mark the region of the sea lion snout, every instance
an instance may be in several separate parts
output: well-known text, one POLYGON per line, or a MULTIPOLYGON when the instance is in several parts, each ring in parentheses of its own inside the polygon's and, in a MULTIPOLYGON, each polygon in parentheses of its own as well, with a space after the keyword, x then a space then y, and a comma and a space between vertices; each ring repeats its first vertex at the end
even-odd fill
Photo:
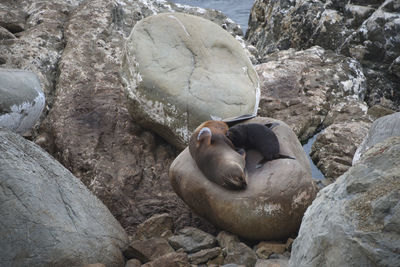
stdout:
POLYGON ((245 189, 247 186, 247 174, 244 169, 240 164, 235 163, 228 167, 226 172, 224 176, 223 177, 225 183, 228 187, 232 189, 237 190, 245 189))

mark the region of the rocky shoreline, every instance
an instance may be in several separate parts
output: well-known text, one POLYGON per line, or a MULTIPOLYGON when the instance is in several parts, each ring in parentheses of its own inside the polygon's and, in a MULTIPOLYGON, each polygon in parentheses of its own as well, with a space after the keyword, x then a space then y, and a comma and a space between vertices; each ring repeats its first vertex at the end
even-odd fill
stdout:
MULTIPOLYGON (((0 129, 1 222, 7 239, 0 241, 0 265, 41 266, 45 262, 53 266, 80 266, 97 263, 107 266, 176 266, 232 264, 250 266, 347 266, 375 264, 395 267, 398 259, 400 221, 398 200, 400 196, 398 163, 399 155, 400 68, 400 40, 395 36, 400 30, 400 7, 394 0, 378 1, 340 1, 323 3, 314 1, 255 1, 250 17, 249 29, 244 39, 241 29, 230 19, 218 11, 178 5, 164 1, 97 0, 93 1, 67 0, 45 1, 20 0, 0 2, 0 68, 32 71, 38 78, 47 101, 39 120, 29 119, 34 125, 22 134, 28 141, 5 129, 0 129), (179 142, 160 137, 155 129, 145 128, 139 118, 129 113, 132 109, 126 99, 126 85, 120 77, 124 63, 124 46, 137 22, 152 15, 168 12, 183 12, 213 21, 238 41, 259 77, 260 93, 258 115, 285 121, 302 143, 320 131, 312 148, 311 157, 331 185, 323 188, 305 214, 298 237, 291 248, 292 239, 263 242, 248 242, 219 229, 194 213, 174 192, 168 176, 170 165, 180 152, 179 142), (335 262, 337 253, 353 257, 354 262, 335 262), (40 242, 44 251, 53 248, 53 256, 33 249, 40 242), (69 179, 72 184, 54 181, 55 176, 69 179), (93 230, 91 224, 103 221, 102 229, 93 230), (47 214, 60 214, 50 225, 47 214), (45 199, 47 191, 54 191, 54 199, 45 199), (48 182, 41 185, 44 172, 48 177, 48 182), (86 196, 76 199, 75 192, 81 192, 86 196), (38 177, 37 183, 25 177, 38 177), (38 173, 28 171, 35 165, 38 173), (61 254, 73 247, 72 253, 61 254), (365 243, 372 249, 363 250, 365 243), (84 241, 79 241, 76 236, 84 237, 84 241), (335 231, 347 233, 343 237, 335 231), (15 247, 24 248, 17 253, 15 247), (95 205, 100 211, 91 210, 95 205), (22 156, 34 152, 31 157, 22 156), (333 235, 321 235, 327 231, 333 235)), ((16 111, 0 100, 0 120, 16 111)))

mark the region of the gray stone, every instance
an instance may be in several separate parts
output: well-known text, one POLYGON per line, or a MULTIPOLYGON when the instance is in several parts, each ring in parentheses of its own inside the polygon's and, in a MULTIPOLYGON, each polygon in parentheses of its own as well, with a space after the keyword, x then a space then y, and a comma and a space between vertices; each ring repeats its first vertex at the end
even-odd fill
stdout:
POLYGON ((286 246, 286 244, 274 242, 267 242, 263 241, 256 245, 256 247, 254 248, 259 259, 267 259, 273 254, 283 254, 281 253, 285 252, 286 246))
POLYGON ((400 136, 389 138, 366 151, 361 160, 333 183, 321 190, 311 206, 306 210, 298 236, 293 244, 289 265, 294 267, 333 266, 398 266, 400 259, 399 249, 400 245, 400 170, 398 166, 400 159, 400 136))
POLYGON ((397 0, 375 1, 316 1, 312 0, 298 1, 289 1, 285 0, 271 1, 256 0, 250 14, 248 31, 246 34, 247 40, 259 50, 261 56, 277 51, 292 48, 299 50, 307 49, 312 46, 316 45, 356 59, 362 64, 364 73, 367 79, 368 89, 366 100, 369 106, 380 104, 391 109, 400 110, 400 78, 396 67, 400 53, 400 39, 396 37, 400 29, 400 8, 397 0))
POLYGON ((191 266, 188 260, 188 257, 186 253, 180 252, 174 252, 167 254, 156 259, 152 261, 142 265, 142 267, 187 267, 191 266))
POLYGON ((136 240, 130 243, 128 247, 124 252, 125 257, 129 259, 135 258, 139 260, 143 263, 145 263, 158 258, 164 255, 169 253, 174 252, 174 250, 165 239, 161 238, 152 238, 143 241, 139 240, 136 240))
POLYGON ((246 167, 248 174, 248 184, 245 190, 229 190, 212 182, 203 175, 192 158, 187 148, 172 163, 169 174, 173 189, 197 214, 205 218, 218 227, 247 239, 256 240, 277 240, 284 239, 295 233, 299 228, 303 214, 314 198, 316 193, 311 177, 311 172, 309 162, 301 145, 294 133, 284 122, 268 118, 257 117, 244 123, 256 123, 263 124, 275 122, 280 124, 272 129, 280 141, 280 154, 292 156, 296 159, 282 159, 270 161, 259 168, 255 168, 262 156, 255 150, 247 151, 247 158, 246 167))
POLYGON ((224 260, 224 264, 235 263, 235 264, 244 265, 247 267, 253 267, 257 260, 256 253, 249 247, 245 244, 239 241, 237 237, 224 231, 223 231, 218 234, 217 239, 219 244, 223 250, 227 253, 224 260))
POLYGON ((221 118, 233 117, 245 114, 256 114, 258 106, 259 90, 259 83, 257 75, 251 63, 240 44, 228 33, 212 22, 195 16, 179 13, 172 13, 158 15, 146 18, 137 23, 125 45, 124 60, 122 67, 122 75, 128 100, 128 107, 132 116, 137 123, 156 132, 172 144, 181 149, 188 143, 191 132, 202 122, 214 117, 221 118))
POLYGON ((183 248, 185 252, 189 253, 193 253, 201 250, 210 248, 214 247, 216 241, 215 237, 199 229, 191 227, 186 227, 179 230, 177 235, 171 236, 168 240, 171 245, 175 250, 183 248))
POLYGON ((139 225, 137 226, 135 238, 139 240, 144 240, 155 237, 162 237, 162 235, 167 231, 171 231, 172 229, 173 223, 173 219, 169 214, 163 213, 165 214, 157 214, 151 217, 139 225))
POLYGON ((4 127, 9 129, 18 133, 24 133, 31 129, 40 117, 45 104, 45 96, 41 88, 40 81, 35 73, 28 71, 8 69, 0 69, 0 127, 4 127))
POLYGON ((0 252, 0 266, 81 266, 89 263, 100 262, 108 266, 124 266, 124 259, 121 251, 127 244, 127 237, 125 232, 108 210, 82 183, 60 164, 38 146, 7 130, 0 129, 0 204, 1 215, 0 220, 1 227, 0 252))
POLYGON ((365 152, 370 148, 379 143, 390 137, 395 136, 400 136, 400 112, 385 116, 378 119, 374 121, 368 133, 363 141, 357 149, 352 160, 353 165, 357 163, 365 152))
POLYGON ((288 267, 289 263, 289 259, 260 259, 256 261, 255 267, 288 267))
POLYGON ((136 259, 131 259, 127 261, 125 265, 125 267, 140 267, 142 265, 140 261, 136 259))
POLYGON ((363 98, 366 93, 366 80, 359 63, 353 59, 335 54, 320 47, 315 46, 303 51, 296 51, 292 49, 271 54, 263 58, 263 63, 255 67, 261 81, 261 91, 259 115, 278 119, 286 122, 293 130, 302 142, 315 134, 316 130, 322 126, 327 127, 332 124, 339 110, 346 108, 346 110, 354 109, 361 110, 355 115, 352 111, 351 121, 365 115, 367 108, 366 103, 363 102, 363 98), (337 110, 333 115, 331 110, 337 110))
POLYGON ((207 263, 208 261, 213 259, 222 254, 222 250, 220 247, 216 247, 214 248, 213 248, 201 250, 195 253, 191 254, 188 255, 189 262, 192 264, 198 264, 207 263))

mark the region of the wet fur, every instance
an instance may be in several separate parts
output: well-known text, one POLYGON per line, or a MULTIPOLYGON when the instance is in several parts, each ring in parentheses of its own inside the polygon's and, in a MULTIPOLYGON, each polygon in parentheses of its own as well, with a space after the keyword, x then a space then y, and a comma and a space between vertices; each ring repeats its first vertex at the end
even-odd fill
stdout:
POLYGON ((226 136, 229 128, 227 124, 221 121, 208 121, 201 124, 192 135, 189 142, 189 150, 192 157, 195 161, 198 167, 209 180, 229 189, 244 189, 247 185, 247 178, 245 170, 245 154, 240 154, 234 150, 235 148, 230 140, 226 136))
POLYGON ((271 129, 277 126, 277 123, 272 123, 264 125, 261 124, 251 123, 248 124, 239 124, 232 127, 227 131, 227 136, 231 141, 236 148, 237 149, 254 149, 258 151, 262 154, 263 158, 258 164, 262 164, 268 161, 283 158, 295 159, 292 157, 280 154, 280 146, 279 141, 275 133, 271 129))

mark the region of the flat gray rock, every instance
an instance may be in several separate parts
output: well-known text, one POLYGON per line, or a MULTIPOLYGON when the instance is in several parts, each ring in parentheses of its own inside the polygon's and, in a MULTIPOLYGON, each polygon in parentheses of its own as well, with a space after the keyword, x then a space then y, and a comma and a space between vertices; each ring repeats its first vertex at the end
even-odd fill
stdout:
POLYGON ((357 163, 365 152, 376 144, 385 140, 390 137, 396 136, 400 136, 400 112, 398 112, 393 114, 382 117, 374 121, 367 135, 364 140, 361 144, 357 149, 353 158, 353 165, 357 163))
POLYGON ((296 267, 306 267, 329 266, 333 267, 362 266, 399 266, 400 258, 399 250, 400 246, 400 169, 397 165, 400 161, 400 136, 389 138, 368 150, 357 164, 352 167, 334 183, 322 189, 304 215, 298 237, 293 244, 289 266, 296 267))
POLYGON ((35 73, 28 71, 12 69, 0 69, 0 127, 4 127, 18 133, 23 133, 29 130, 36 122, 40 116, 44 107, 45 101, 45 97, 41 87, 40 81, 35 73))
POLYGON ((83 184, 79 179, 75 177, 59 163, 38 146, 7 130, 0 129, 0 241, 0 266, 82 266, 86 264, 100 262, 108 266, 124 266, 124 259, 121 251, 127 244, 127 237, 125 232, 109 211, 83 184))
POLYGON ((183 148, 188 142, 191 132, 202 122, 208 120, 212 117, 225 118, 248 114, 256 114, 259 97, 259 82, 257 74, 239 42, 234 39, 230 34, 214 23, 199 17, 181 13, 166 13, 145 18, 137 23, 125 45, 124 60, 122 68, 122 74, 126 92, 129 101, 128 108, 135 121, 147 128, 151 129, 179 148, 183 148))

